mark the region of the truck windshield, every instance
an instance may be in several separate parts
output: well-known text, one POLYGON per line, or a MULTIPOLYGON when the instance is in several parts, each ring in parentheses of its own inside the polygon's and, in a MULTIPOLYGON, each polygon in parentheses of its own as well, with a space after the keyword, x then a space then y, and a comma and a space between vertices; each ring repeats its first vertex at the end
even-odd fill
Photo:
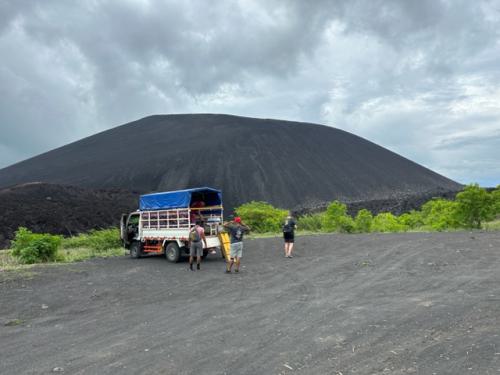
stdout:
POLYGON ((128 223, 130 225, 138 225, 139 221, 139 215, 137 214, 132 214, 134 215, 130 215, 128 223))

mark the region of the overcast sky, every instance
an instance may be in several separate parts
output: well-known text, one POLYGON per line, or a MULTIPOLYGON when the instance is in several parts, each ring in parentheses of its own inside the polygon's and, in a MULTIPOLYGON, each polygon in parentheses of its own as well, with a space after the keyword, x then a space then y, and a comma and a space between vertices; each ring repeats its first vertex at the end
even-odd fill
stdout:
POLYGON ((343 129, 368 139, 457 181, 464 183, 477 182, 485 186, 500 185, 500 1, 442 0, 250 1, 190 1, 118 0, 114 1, 22 0, 0 0, 0 168, 93 134, 151 114, 188 113, 219 113, 320 123, 343 129))

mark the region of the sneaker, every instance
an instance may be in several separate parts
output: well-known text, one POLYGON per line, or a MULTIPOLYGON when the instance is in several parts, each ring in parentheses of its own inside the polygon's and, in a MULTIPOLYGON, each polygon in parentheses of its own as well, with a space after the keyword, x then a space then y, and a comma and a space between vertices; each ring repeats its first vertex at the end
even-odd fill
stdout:
POLYGON ((235 269, 235 271, 233 272, 238 273, 239 271, 239 269, 235 269))
POLYGON ((198 262, 197 266, 197 270, 198 270, 202 269, 200 267, 200 265, 198 262))
POLYGON ((293 258, 293 255, 289 255, 289 258, 293 258))
POLYGON ((189 267, 191 271, 195 271, 193 269, 193 265, 191 264, 190 263, 189 267))
POLYGON ((231 270, 226 270, 225 273, 230 274, 231 272, 231 270))

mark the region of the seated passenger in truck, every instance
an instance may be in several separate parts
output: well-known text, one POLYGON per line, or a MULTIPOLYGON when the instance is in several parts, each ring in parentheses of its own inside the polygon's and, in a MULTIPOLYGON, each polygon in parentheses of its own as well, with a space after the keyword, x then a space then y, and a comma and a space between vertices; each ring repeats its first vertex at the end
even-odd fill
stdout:
MULTIPOLYGON (((194 225, 197 221, 204 222, 204 218, 201 210, 198 210, 194 209, 196 210, 191 210, 190 217, 191 224, 194 225)), ((196 200, 191 203, 190 207, 193 208, 202 208, 206 206, 205 202, 202 200, 196 200)))

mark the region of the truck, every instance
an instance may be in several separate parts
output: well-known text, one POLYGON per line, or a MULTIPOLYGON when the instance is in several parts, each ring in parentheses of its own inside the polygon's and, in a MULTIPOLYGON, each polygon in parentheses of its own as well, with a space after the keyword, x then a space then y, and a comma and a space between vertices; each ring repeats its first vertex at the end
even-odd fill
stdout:
POLYGON ((206 257, 209 253, 219 249, 222 256, 227 259, 229 258, 229 239, 223 228, 223 216, 222 191, 208 187, 199 187, 190 189, 153 193, 139 196, 139 210, 127 214, 123 214, 120 221, 120 235, 124 248, 128 249, 132 258, 140 258, 146 255, 164 255, 169 262, 177 262, 184 256, 189 256, 189 234, 197 221, 204 227, 207 245, 203 244, 203 256, 206 257))

